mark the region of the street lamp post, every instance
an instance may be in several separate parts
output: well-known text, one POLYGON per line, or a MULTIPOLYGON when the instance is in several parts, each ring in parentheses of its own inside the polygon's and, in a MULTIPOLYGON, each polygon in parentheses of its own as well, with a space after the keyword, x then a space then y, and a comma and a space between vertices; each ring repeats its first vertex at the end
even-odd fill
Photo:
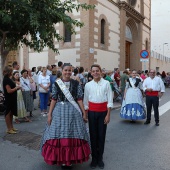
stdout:
POLYGON ((169 43, 163 43, 163 58, 164 56, 164 45, 167 45, 169 43))

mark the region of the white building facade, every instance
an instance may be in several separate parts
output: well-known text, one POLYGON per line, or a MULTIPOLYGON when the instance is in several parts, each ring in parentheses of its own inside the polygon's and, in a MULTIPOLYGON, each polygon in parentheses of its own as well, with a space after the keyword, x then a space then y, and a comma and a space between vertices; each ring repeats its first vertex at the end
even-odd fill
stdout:
MULTIPOLYGON (((84 22, 84 26, 81 28, 75 28, 77 34, 69 36, 68 32, 63 24, 57 24, 56 27, 58 33, 65 37, 65 41, 61 42, 55 42, 55 46, 59 49, 60 55, 54 53, 53 51, 46 48, 40 53, 37 53, 24 46, 24 47, 19 49, 18 56, 16 59, 20 62, 21 68, 24 64, 26 68, 30 68, 36 66, 45 66, 48 64, 56 64, 57 66, 58 61, 66 62, 70 62, 74 66, 82 66, 89 69, 91 65, 95 63, 100 64, 102 68, 105 68, 109 70, 113 70, 115 68, 120 68, 121 71, 127 68, 139 70, 144 70, 144 64, 140 60, 140 50, 148 50, 150 53, 151 29, 151 0, 84 0, 80 0, 81 3, 93 4, 96 6, 94 10, 84 11, 86 10, 81 10, 78 12, 74 11, 70 16, 82 22, 84 22)), ((149 62, 147 62, 145 67, 149 69, 149 62)))

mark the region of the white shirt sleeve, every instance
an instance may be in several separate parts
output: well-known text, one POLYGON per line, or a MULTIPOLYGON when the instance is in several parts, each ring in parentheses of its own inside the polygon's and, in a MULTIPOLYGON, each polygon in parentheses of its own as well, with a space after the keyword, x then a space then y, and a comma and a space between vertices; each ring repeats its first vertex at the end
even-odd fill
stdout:
POLYGON ((143 91, 146 91, 147 87, 146 83, 147 85, 147 79, 145 79, 143 83, 143 91))
POLYGON ((40 76, 39 74, 38 79, 38 84, 42 84, 41 74, 40 76))
POLYGON ((89 108, 89 103, 88 105, 89 100, 88 102, 88 95, 89 97, 88 92, 88 87, 86 83, 84 91, 84 97, 83 102, 85 110, 88 110, 89 108))
POLYGON ((107 84, 107 99, 108 101, 107 108, 113 108, 113 95, 111 87, 109 81, 107 84))
POLYGON ((160 91, 164 93, 165 91, 165 87, 163 82, 161 78, 160 79, 160 86, 161 90, 160 91))

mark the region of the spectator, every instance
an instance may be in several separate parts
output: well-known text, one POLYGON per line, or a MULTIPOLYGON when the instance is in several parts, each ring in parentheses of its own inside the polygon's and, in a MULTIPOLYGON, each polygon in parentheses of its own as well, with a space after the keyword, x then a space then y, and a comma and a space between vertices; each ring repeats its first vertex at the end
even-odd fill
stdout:
POLYGON ((149 77, 149 74, 148 70, 145 70, 145 74, 146 78, 149 77))
POLYGON ((36 74, 39 76, 39 75, 43 73, 41 72, 42 66, 39 66, 38 65, 36 74))
POLYGON ((17 61, 14 61, 12 65, 13 69, 13 73, 16 71, 18 71, 19 73, 20 78, 21 76, 20 70, 19 72, 20 66, 17 61))
POLYGON ((126 69, 123 73, 123 75, 121 75, 120 80, 120 88, 122 95, 124 95, 125 87, 126 87, 126 83, 128 79, 128 72, 126 69))
POLYGON ((25 105, 27 112, 30 112, 30 117, 33 117, 32 112, 34 110, 33 99, 33 93, 31 89, 30 82, 28 78, 28 71, 24 69, 21 71, 22 78, 21 76, 20 81, 21 84, 23 97, 25 105))
POLYGON ((59 61, 58 63, 58 67, 57 71, 63 72, 62 71, 63 62, 59 61))
POLYGON ((57 78, 57 70, 53 70, 52 73, 52 75, 50 77, 50 93, 52 93, 52 86, 56 80, 57 78))
POLYGON ((159 71, 158 73, 157 71, 156 76, 161 78, 161 75, 159 71))
POLYGON ((161 75, 162 79, 163 82, 166 87, 166 80, 165 82, 166 78, 166 74, 164 70, 161 75))
MULTIPOLYGON (((18 89, 17 92, 17 112, 18 116, 17 117, 15 116, 14 115, 15 123, 19 124, 17 123, 20 123, 19 119, 22 118, 24 118, 25 122, 31 122, 27 117, 27 113, 26 111, 24 102, 22 93, 21 89, 18 89)), ((21 87, 19 75, 19 73, 20 72, 16 71, 13 73, 13 77, 12 78, 16 85, 16 87, 21 87)))
POLYGON ((31 73, 33 77, 35 73, 36 76, 36 67, 32 67, 32 71, 31 69, 32 72, 31 73))
POLYGON ((46 67, 43 67, 42 71, 42 75, 39 76, 38 85, 39 83, 39 88, 40 104, 41 114, 44 116, 48 115, 47 114, 47 108, 49 96, 50 80, 50 76, 48 75, 46 75, 47 70, 46 67))
POLYGON ((144 71, 142 71, 140 76, 144 82, 145 78, 146 80, 146 77, 144 73, 144 71))
POLYGON ((89 83, 92 79, 93 81, 93 76, 91 75, 91 71, 89 71, 87 76, 87 80, 89 83))
POLYGON ((120 82, 120 72, 118 68, 117 67, 115 74, 114 73, 114 78, 119 88, 120 82))
POLYGON ((31 73, 31 70, 28 69, 28 78, 30 82, 30 86, 33 93, 32 98, 33 96, 33 102, 35 98, 36 100, 36 95, 37 87, 36 83, 31 73))
POLYGON ((20 66, 19 65, 17 61, 14 61, 12 65, 13 68, 13 72, 18 71, 19 71, 20 66))
POLYGON ((3 73, 4 76, 3 81, 3 87, 5 99, 5 103, 6 109, 5 114, 5 118, 7 129, 7 133, 12 134, 16 134, 17 129, 14 129, 12 119, 13 121, 13 115, 16 116, 17 116, 17 90, 21 88, 20 86, 16 87, 16 85, 11 79, 13 71, 11 66, 6 66, 3 73))
POLYGON ((78 80, 76 81, 80 82, 80 79, 78 75, 78 70, 79 69, 75 68, 73 73, 74 73, 71 77, 71 79, 78 80))
POLYGON ((86 83, 86 80, 83 74, 84 70, 83 66, 82 68, 81 66, 79 69, 79 76, 78 74, 80 81, 81 85, 84 91, 84 87, 86 83))
POLYGON ((48 65, 46 66, 47 70, 46 75, 50 76, 52 73, 52 69, 51 65, 48 65))
POLYGON ((167 88, 168 87, 170 87, 170 73, 168 71, 166 78, 165 79, 167 88))

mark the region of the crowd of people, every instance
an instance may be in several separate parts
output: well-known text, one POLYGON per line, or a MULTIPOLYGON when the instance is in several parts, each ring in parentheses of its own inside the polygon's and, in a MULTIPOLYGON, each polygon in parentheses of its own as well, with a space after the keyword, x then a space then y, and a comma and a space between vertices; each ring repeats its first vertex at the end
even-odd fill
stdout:
POLYGON ((65 167, 71 167, 72 164, 82 163, 88 160, 91 153, 92 159, 90 166, 94 170, 98 165, 102 170, 104 167, 103 157, 107 125, 110 121, 110 113, 113 106, 113 97, 115 94, 115 88, 119 89, 120 93, 122 94, 120 114, 120 118, 129 120, 133 122, 146 119, 145 126, 151 122, 151 110, 154 109, 155 125, 159 127, 159 99, 165 91, 165 86, 169 87, 170 83, 170 73, 165 74, 165 72, 160 73, 156 73, 155 70, 144 71, 140 71, 125 69, 121 75, 119 69, 117 68, 112 71, 108 71, 96 64, 92 65, 90 71, 86 70, 82 67, 74 67, 69 63, 58 62, 58 65, 48 65, 45 67, 34 67, 30 70, 25 68, 21 71, 18 63, 16 60, 12 66, 6 66, 4 70, 3 88, 5 99, 5 118, 8 134, 16 134, 18 129, 14 128, 13 123, 21 123, 20 120, 22 119, 27 122, 32 122, 31 117, 35 117, 33 113, 35 109, 34 104, 34 100, 39 96, 40 115, 47 117, 47 124, 42 137, 41 148, 42 155, 44 158, 45 162, 51 165, 56 164, 65 167), (144 97, 146 98, 146 102, 144 101, 144 97), (86 123, 88 122, 88 129, 86 123))

